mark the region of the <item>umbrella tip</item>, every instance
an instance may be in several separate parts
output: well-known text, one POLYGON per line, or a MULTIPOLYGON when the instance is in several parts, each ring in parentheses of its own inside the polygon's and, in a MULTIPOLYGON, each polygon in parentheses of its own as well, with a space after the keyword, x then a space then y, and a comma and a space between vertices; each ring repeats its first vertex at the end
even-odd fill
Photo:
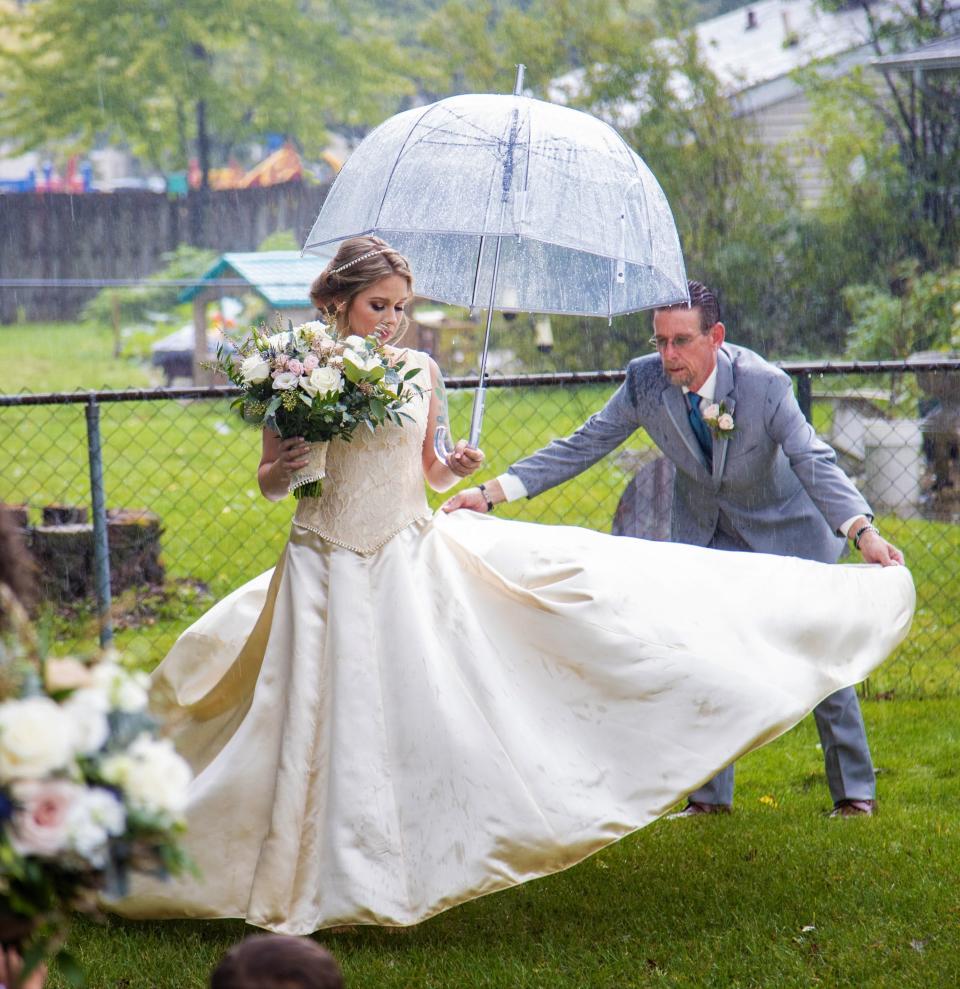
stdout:
POLYGON ((517 73, 514 91, 514 95, 518 96, 522 95, 525 68, 525 64, 520 63, 516 65, 517 73))

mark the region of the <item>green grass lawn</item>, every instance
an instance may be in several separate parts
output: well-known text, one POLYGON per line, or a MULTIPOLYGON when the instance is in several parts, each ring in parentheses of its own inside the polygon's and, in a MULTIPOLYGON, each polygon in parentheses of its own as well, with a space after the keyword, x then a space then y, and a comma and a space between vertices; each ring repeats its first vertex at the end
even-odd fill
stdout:
MULTIPOLYGON (((397 935, 373 927, 318 937, 341 961, 350 989, 528 989, 622 989, 626 987, 918 987, 952 987, 960 983, 960 889, 956 883, 960 848, 960 797, 956 753, 960 738, 960 700, 867 702, 864 709, 879 774, 880 813, 872 819, 828 820, 824 813, 829 804, 812 718, 738 764, 737 810, 731 817, 657 822, 567 871, 466 904, 397 935)), ((200 987, 225 948, 251 931, 238 921, 133 923, 113 918, 104 926, 78 921, 69 944, 85 964, 93 987, 135 989, 200 987)))

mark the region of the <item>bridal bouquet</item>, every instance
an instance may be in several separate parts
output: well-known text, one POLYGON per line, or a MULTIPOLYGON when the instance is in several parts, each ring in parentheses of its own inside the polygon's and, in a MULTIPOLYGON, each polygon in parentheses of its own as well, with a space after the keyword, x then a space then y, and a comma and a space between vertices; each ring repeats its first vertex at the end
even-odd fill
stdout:
MULTIPOLYGON (((191 770, 168 741, 159 739, 156 724, 146 711, 145 674, 129 672, 111 656, 89 665, 74 659, 37 660, 34 648, 24 644, 32 635, 27 618, 5 599, 3 608, 15 627, 0 639, 0 942, 29 947, 28 959, 35 962, 56 948, 72 910, 93 910, 98 895, 123 895, 130 868, 162 875, 177 873, 190 865, 178 844, 191 770)), ((68 971, 74 964, 69 958, 58 958, 68 971)))
POLYGON ((231 354, 220 348, 213 366, 244 391, 232 405, 247 423, 271 429, 283 438, 302 436, 311 446, 310 465, 295 474, 290 486, 296 497, 317 497, 321 494, 327 443, 334 438, 349 441, 354 430, 361 424, 371 431, 388 421, 400 426, 409 415, 402 408, 422 388, 410 381, 419 371, 415 368, 404 372, 404 361, 392 363, 375 337, 347 336, 343 341, 329 333, 324 323, 317 320, 270 335, 257 328, 231 354))

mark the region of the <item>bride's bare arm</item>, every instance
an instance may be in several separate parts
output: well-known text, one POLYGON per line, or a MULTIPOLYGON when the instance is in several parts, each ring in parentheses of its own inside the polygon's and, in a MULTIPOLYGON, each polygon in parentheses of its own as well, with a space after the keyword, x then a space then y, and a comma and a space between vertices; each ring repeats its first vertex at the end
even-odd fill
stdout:
POLYGON ((259 486, 264 497, 272 501, 279 501, 288 494, 290 480, 293 473, 307 465, 308 446, 302 437, 294 437, 283 440, 276 434, 267 429, 263 430, 262 454, 257 473, 259 486))
POLYGON ((446 394, 441 372, 435 361, 430 358, 431 390, 427 428, 422 453, 423 470, 429 484, 435 491, 445 491, 463 478, 475 472, 483 464, 484 456, 481 450, 470 448, 465 440, 459 440, 446 463, 438 458, 434 449, 434 435, 438 427, 450 428, 446 394))

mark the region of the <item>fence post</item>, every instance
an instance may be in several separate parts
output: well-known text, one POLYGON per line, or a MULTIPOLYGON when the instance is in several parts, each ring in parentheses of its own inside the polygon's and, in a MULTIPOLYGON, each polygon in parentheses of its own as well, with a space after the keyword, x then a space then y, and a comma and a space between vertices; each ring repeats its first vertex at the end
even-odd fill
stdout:
POLYGON ((100 408, 95 398, 91 397, 86 406, 87 433, 89 460, 93 529, 95 582, 100 629, 100 645, 105 648, 112 642, 111 599, 109 553, 100 428, 100 408))
POLYGON ((809 372, 805 372, 798 375, 797 382, 797 397, 798 403, 803 414, 807 421, 812 424, 812 376, 809 372))

